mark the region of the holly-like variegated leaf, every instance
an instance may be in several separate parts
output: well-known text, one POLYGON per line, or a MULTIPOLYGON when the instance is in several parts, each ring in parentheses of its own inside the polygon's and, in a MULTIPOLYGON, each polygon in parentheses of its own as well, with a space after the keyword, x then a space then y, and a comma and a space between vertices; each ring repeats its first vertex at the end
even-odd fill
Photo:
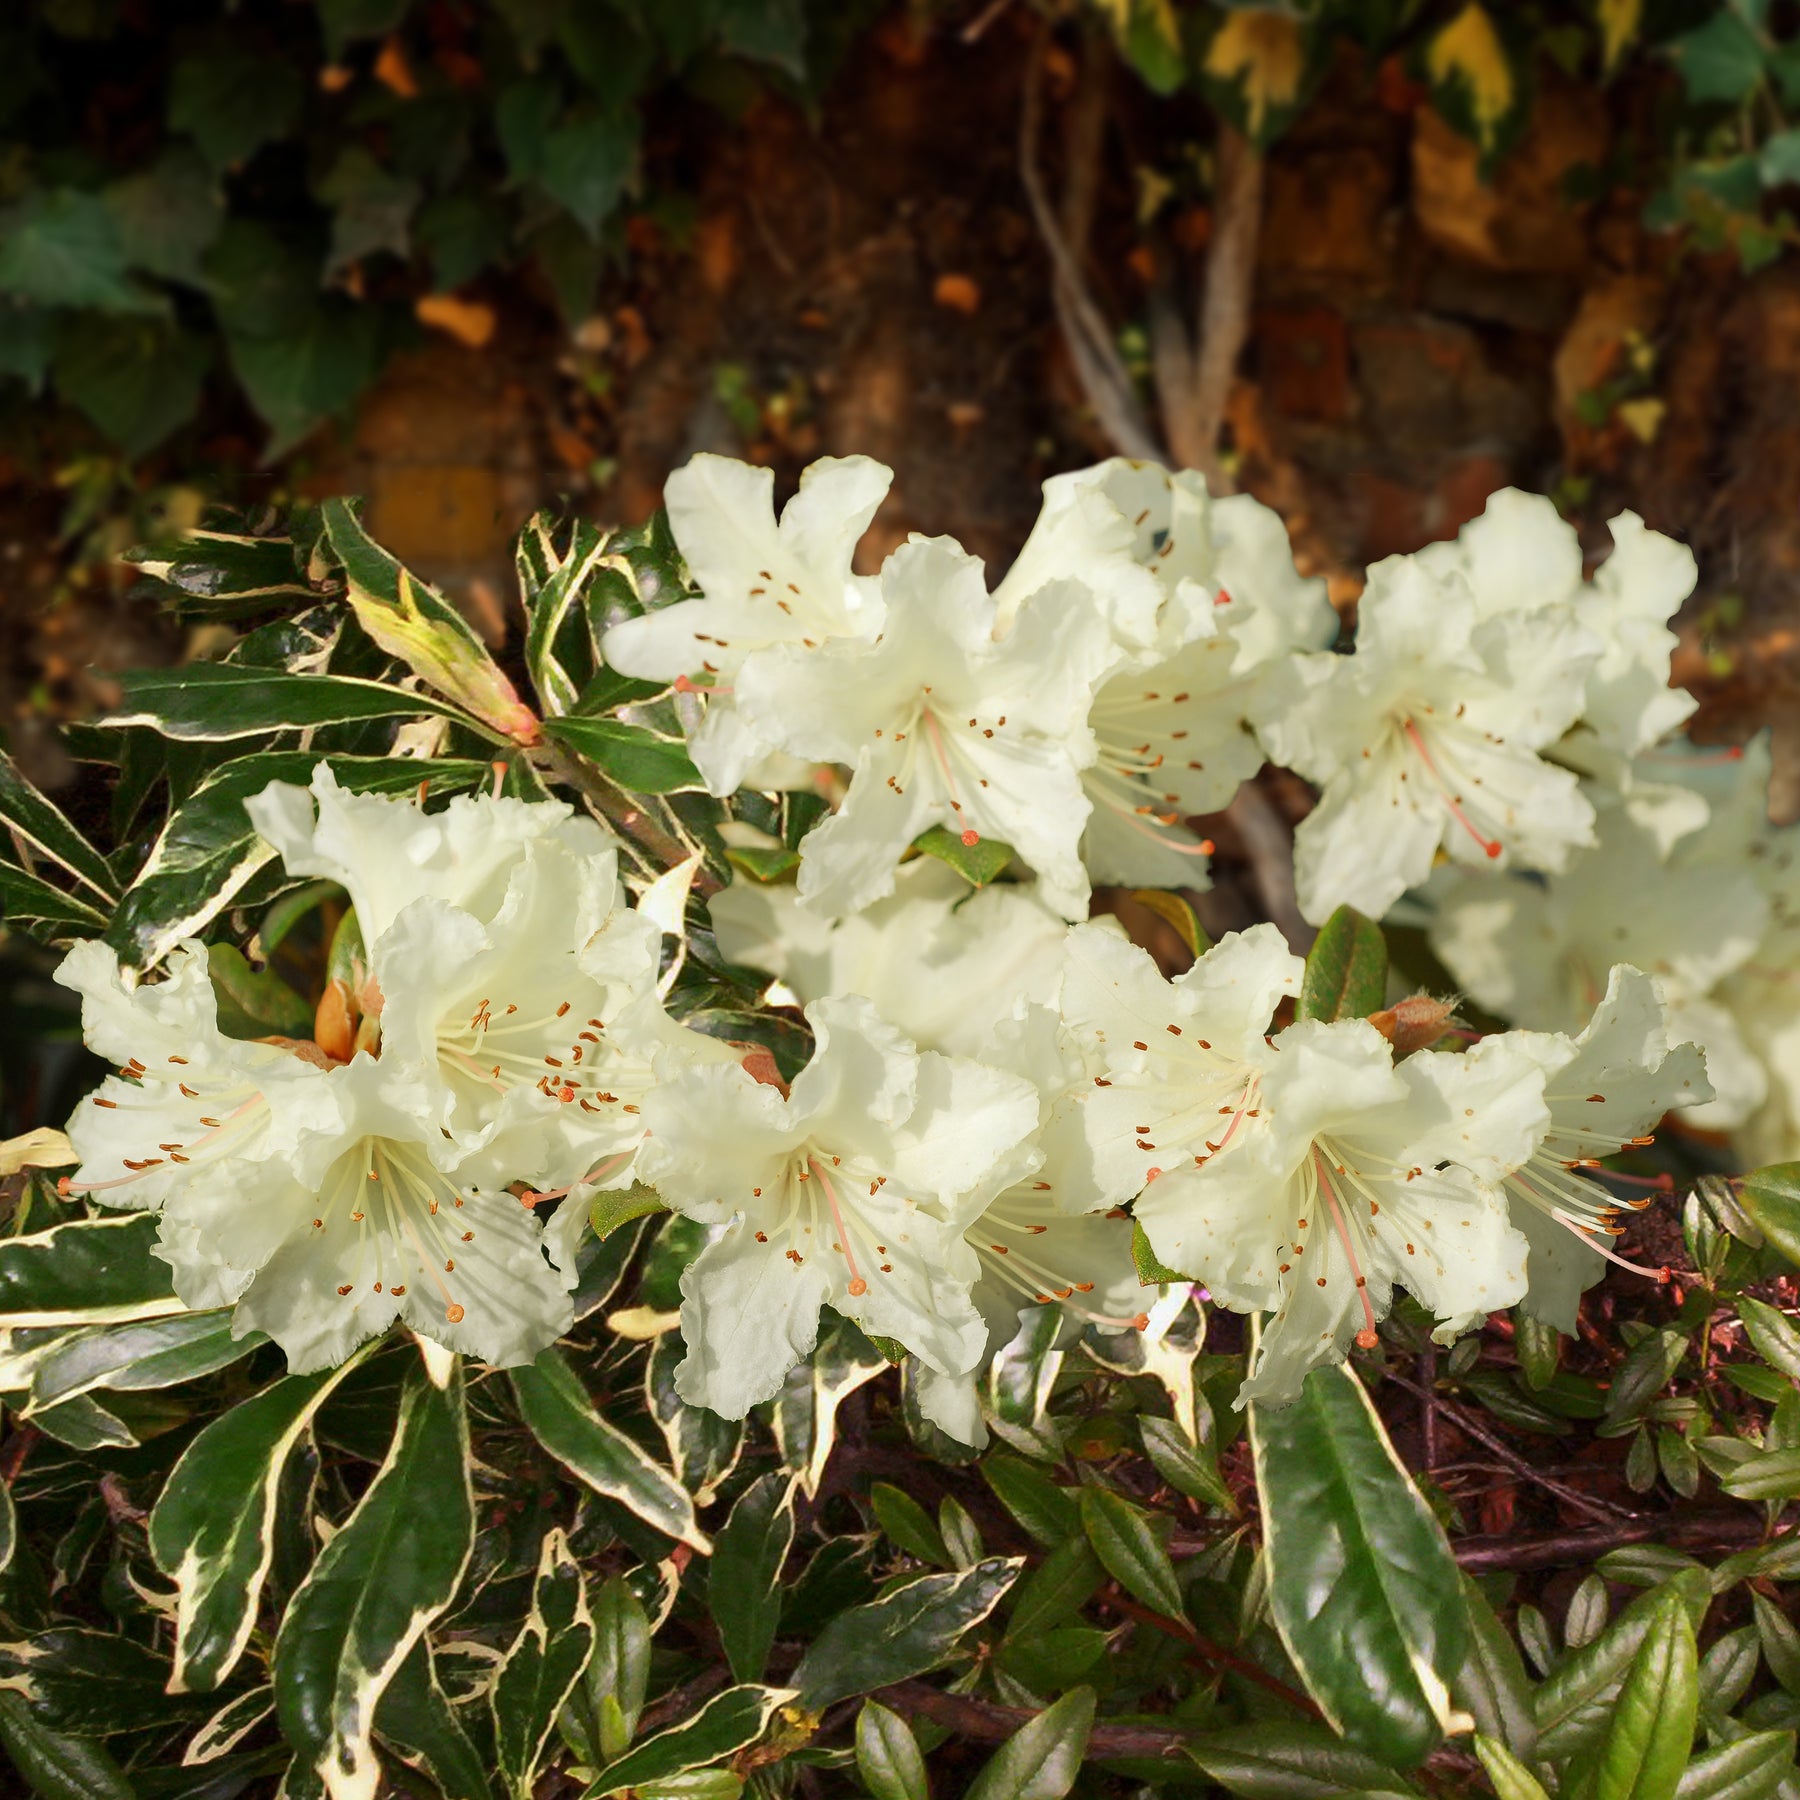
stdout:
POLYGON ((1018 1330, 1010 1341, 993 1354, 987 1377, 987 1401, 996 1418, 1026 1431, 1036 1430, 1042 1421, 1064 1358, 1057 1345, 1065 1317, 1057 1306, 1034 1306, 1021 1309, 1018 1330))
POLYGON ((441 1684, 436 1658, 428 1638, 419 1639, 381 1695, 376 1711, 375 1728, 381 1742, 409 1767, 423 1773, 445 1800, 493 1800, 487 1768, 441 1684))
POLYGON ((231 1698, 201 1726, 185 1748, 182 1759, 184 1766, 203 1765, 230 1754, 275 1711, 274 1687, 264 1682, 231 1698))
POLYGON ((645 1391, 648 1408, 663 1432, 676 1477, 701 1507, 711 1504, 720 1484, 737 1464, 746 1436, 742 1420, 729 1420, 682 1400, 675 1388, 675 1370, 687 1352, 678 1332, 667 1332, 656 1339, 646 1364, 645 1391))
POLYGON ((774 1404, 773 1426, 784 1466, 799 1474, 802 1490, 810 1500, 816 1494, 835 1440, 837 1409, 849 1394, 886 1371, 890 1365, 885 1355, 852 1323, 841 1320, 822 1335, 812 1357, 792 1370, 774 1404))
POLYGON ((181 939, 199 934, 274 858, 274 850, 255 833, 242 802, 274 781, 306 785, 320 760, 328 761, 341 785, 358 792, 399 793, 422 788, 442 797, 482 784, 490 772, 488 763, 468 760, 317 756, 297 751, 261 753, 239 758, 215 770, 171 814, 136 879, 124 895, 107 936, 124 961, 138 967, 150 967, 181 939))
POLYGON ((964 1570, 923 1576, 875 1601, 840 1613, 815 1638, 792 1676, 802 1709, 813 1714, 843 1698, 867 1693, 934 1668, 951 1656, 969 1632, 987 1618, 1024 1567, 1024 1557, 987 1558, 964 1570))
POLYGON ((467 622, 439 595, 370 538, 349 502, 335 498, 324 501, 320 517, 330 544, 345 572, 349 602, 365 632, 387 653, 398 658, 440 694, 507 739, 533 745, 542 737, 539 723, 467 622))
POLYGON ((61 870, 75 885, 84 901, 108 909, 118 898, 119 884, 102 855, 50 800, 20 773, 10 757, 0 755, 0 840, 12 839, 9 855, 16 858, 24 851, 40 869, 46 864, 61 870))
POLYGON ((753 1683, 762 1677, 780 1617, 783 1595, 780 1576, 795 1535, 793 1474, 773 1471, 760 1476, 739 1498, 715 1540, 713 1558, 708 1571, 708 1604, 734 1678, 753 1683))
POLYGON ((527 1617, 489 1691, 500 1774, 520 1800, 530 1800, 534 1779, 558 1713, 580 1679, 594 1647, 595 1632, 582 1569, 570 1552, 567 1536, 555 1528, 544 1539, 527 1617))
POLYGON ((136 566, 144 575, 173 589, 185 611, 228 619, 264 611, 278 603, 318 598, 299 572, 294 541, 287 537, 262 537, 195 528, 175 541, 139 546, 125 553, 123 560, 136 566))
POLYGON ((173 1292, 170 1267, 153 1253, 160 1222, 155 1214, 140 1212, 73 1221, 33 1234, 0 1241, 0 1314, 9 1330, 57 1326, 85 1326, 170 1317, 187 1311, 173 1292))
POLYGON ((748 1685, 729 1688, 709 1701, 691 1718, 643 1740, 618 1760, 608 1765, 585 1791, 582 1800, 592 1800, 627 1789, 649 1789, 668 1779, 715 1765, 760 1739, 775 1711, 796 1698, 794 1689, 748 1685))
POLYGON ((229 1308, 210 1311, 174 1314, 166 1318, 92 1326, 71 1332, 35 1363, 25 1417, 96 1389, 126 1392, 168 1387, 200 1377, 237 1362, 267 1340, 260 1332, 234 1336, 229 1308))
POLYGON ((362 1360, 359 1355, 336 1369, 279 1380, 215 1418, 188 1445, 164 1486, 149 1520, 149 1544, 157 1565, 177 1586, 175 1658, 171 1681, 174 1691, 210 1691, 233 1671, 249 1640, 273 1557, 282 1474, 290 1454, 338 1383, 362 1360))
POLYGON ((275 1643, 274 1674, 281 1729, 294 1751, 301 1790, 322 1785, 334 1800, 374 1800, 380 1773, 373 1738, 377 1702, 432 1622, 448 1608, 457 1591, 473 1545, 475 1520, 469 1470, 468 1431, 460 1372, 442 1389, 417 1371, 408 1378, 386 1460, 350 1515, 322 1551, 289 1603, 275 1643))
POLYGON ((101 1737, 162 1724, 193 1705, 170 1700, 163 1687, 169 1668, 162 1654, 118 1633, 62 1624, 27 1638, 0 1644, 0 1685, 24 1693, 34 1715, 50 1729, 84 1737, 101 1737))
POLYGON ((45 935, 76 936, 99 935, 106 927, 109 915, 73 891, 66 891, 7 862, 0 861, 0 915, 13 925, 49 928, 45 935))
POLYGON ((589 521, 579 519, 563 525, 542 512, 528 521, 517 543, 515 557, 527 625, 525 653, 534 686, 547 714, 560 715, 579 710, 584 692, 602 667, 595 620, 584 603, 594 574, 609 562, 609 534, 589 521))
POLYGON ((110 727, 142 726, 182 741, 220 741, 286 730, 431 714, 457 720, 472 729, 481 729, 471 717, 432 696, 392 684, 337 675, 288 673, 239 663, 194 663, 171 668, 134 670, 121 675, 122 709, 104 722, 110 727))
POLYGON ((544 1351, 533 1363, 507 1371, 521 1416, 544 1450, 600 1495, 619 1502, 656 1529, 705 1553, 711 1544, 695 1520, 693 1500, 684 1487, 631 1438, 601 1417, 567 1360, 554 1347, 544 1351))
POLYGON ((1469 1637, 1459 1573, 1441 1526, 1401 1465, 1359 1380, 1341 1365, 1313 1370, 1294 1404, 1281 1408, 1251 1405, 1250 1430, 1263 1512, 1271 1614, 1285 1646, 1323 1712, 1349 1742, 1400 1767, 1419 1763, 1435 1747, 1452 1721, 1448 1685, 1461 1669, 1469 1637))

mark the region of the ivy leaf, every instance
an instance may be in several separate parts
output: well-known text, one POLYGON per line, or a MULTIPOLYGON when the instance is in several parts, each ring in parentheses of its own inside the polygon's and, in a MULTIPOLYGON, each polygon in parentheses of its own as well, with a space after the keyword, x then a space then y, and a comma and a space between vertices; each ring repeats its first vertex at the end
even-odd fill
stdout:
POLYGON ((317 198, 332 210, 332 246, 325 270, 326 281, 346 267, 376 253, 385 252, 404 260, 410 256, 410 224, 424 191, 417 182, 386 169, 363 146, 347 146, 315 188, 317 198))
POLYGON ((119 312, 160 311, 163 303, 128 280, 125 248, 116 217, 99 195, 71 188, 32 189, 23 201, 0 215, 0 291, 48 307, 90 308, 119 312))
POLYGON ((1698 106, 1710 103, 1736 105, 1743 101, 1763 78, 1764 52, 1756 33, 1734 5, 1717 8, 1703 26, 1674 39, 1664 48, 1681 75, 1689 100, 1698 106))
POLYGON ((1328 1720, 1353 1744, 1400 1767, 1421 1763, 1449 1728, 1449 1685, 1467 1652, 1468 1628, 1460 1575, 1440 1525, 1399 1461, 1359 1380, 1342 1365, 1313 1370, 1291 1407, 1250 1406, 1250 1433, 1263 1509, 1271 1613, 1284 1644, 1328 1720))
POLYGON ((284 454, 328 418, 343 412, 373 377, 379 360, 380 314, 373 305, 327 300, 312 306, 296 329, 278 336, 227 335, 231 363, 253 406, 272 431, 264 453, 271 460, 284 454))
POLYGON ((54 337, 54 316, 49 310, 0 295, 0 378, 13 377, 23 382, 34 397, 40 392, 51 361, 54 337))
POLYGON ((191 151, 172 147, 141 171, 117 181, 104 191, 103 199, 115 221, 125 262, 150 274, 199 288, 207 285, 201 259, 218 236, 224 217, 224 201, 218 182, 206 164, 191 151))
POLYGON ((406 12, 410 0, 317 0, 317 9, 328 56, 334 61, 339 60, 348 46, 356 40, 385 36, 396 28, 406 12))
POLYGON ((168 121, 171 131, 188 134, 215 169, 238 166, 266 144, 288 135, 305 91, 300 72, 291 60, 241 45, 223 44, 187 54, 176 62, 169 86, 168 121))
POLYGON ((1380 926, 1346 905, 1333 912, 1307 955, 1297 1013, 1298 1018, 1327 1021, 1364 1017, 1385 1005, 1388 951, 1380 926))
POLYGON ((615 208, 635 157, 639 124, 635 112, 610 115, 595 112, 576 116, 556 126, 544 138, 537 180, 592 237, 615 208))
POLYGON ((212 354, 209 343, 195 334, 173 330, 155 319, 82 317, 66 321, 57 335, 52 373, 58 390, 131 459, 145 455, 195 416, 212 354))

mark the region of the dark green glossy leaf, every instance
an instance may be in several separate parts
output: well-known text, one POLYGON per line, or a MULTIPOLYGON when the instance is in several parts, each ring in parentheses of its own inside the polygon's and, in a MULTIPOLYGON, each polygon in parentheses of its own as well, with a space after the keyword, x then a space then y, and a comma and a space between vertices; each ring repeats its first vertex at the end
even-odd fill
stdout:
POLYGON ((922 1753, 911 1727, 903 1718, 874 1700, 866 1700, 858 1716, 855 1743, 857 1771, 873 1800, 928 1800, 929 1790, 922 1753))
POLYGON ((1387 946, 1379 925, 1346 905, 1334 911, 1320 932, 1307 957, 1296 1017, 1326 1021, 1367 1016, 1386 1004, 1387 946))
POLYGON ((1791 1730, 1755 1732, 1692 1756, 1674 1791, 1676 1800, 1768 1800, 1785 1791, 1795 1774, 1795 1733, 1791 1730))
POLYGON ((1665 1589, 1659 1596, 1614 1708, 1612 1722, 1600 1751, 1594 1790, 1595 1800, 1672 1800, 1688 1758, 1698 1714, 1698 1662, 1693 1625, 1677 1594, 1665 1589))
POLYGON ((462 1379, 459 1366, 442 1390, 417 1371, 408 1380, 388 1458, 344 1524, 323 1550, 287 1607, 275 1643, 274 1670, 279 1722, 302 1775, 347 1792, 372 1790, 378 1765, 372 1739, 376 1708, 384 1688, 433 1620, 451 1604, 472 1550, 475 1524, 462 1379))
POLYGON ((1478 1585, 1465 1574, 1461 1579, 1469 1620, 1469 1648, 1451 1690, 1454 1703, 1474 1717, 1478 1731, 1500 1743, 1516 1757, 1529 1758, 1535 1749, 1538 1727, 1532 1708, 1532 1689, 1518 1647, 1478 1585))
POLYGON ((546 734, 567 745, 628 792, 662 794, 698 789, 704 784, 681 741, 611 718, 572 716, 546 721, 546 734))
POLYGON ((492 1800, 488 1770, 443 1688, 429 1640, 422 1638, 412 1648, 377 1700, 375 1716, 376 1733, 385 1747, 432 1782, 444 1800, 492 1800))
POLYGON ((921 1577, 879 1600, 841 1613, 823 1629, 804 1655, 792 1678, 803 1710, 816 1713, 840 1699, 869 1692, 932 1669, 951 1655, 962 1638, 988 1615, 1017 1578, 1023 1558, 989 1558, 966 1570, 921 1577))
POLYGON ((630 1438, 600 1416, 572 1368, 557 1349, 545 1350, 534 1363, 507 1371, 521 1415, 544 1449, 596 1492, 621 1503, 651 1526, 704 1552, 711 1547, 695 1521, 692 1498, 671 1475, 630 1438))
POLYGON ((912 1496, 893 1484, 878 1482, 871 1485, 869 1496, 870 1506, 883 1533, 894 1545, 919 1561, 943 1567, 951 1566, 951 1560, 939 1528, 926 1511, 912 1496))
POLYGON ((707 1409, 686 1403, 677 1390, 675 1375, 687 1351, 678 1331, 661 1333, 652 1346, 645 1372, 645 1396, 651 1414, 661 1429, 677 1481, 693 1494, 696 1506, 708 1506, 742 1454, 746 1428, 743 1420, 727 1419, 707 1409))
POLYGON ((1744 1500, 1783 1500, 1800 1496, 1800 1448, 1759 1453, 1721 1476, 1720 1483, 1727 1493, 1744 1500))
POLYGON ((1057 1547, 1017 1587, 1008 1624, 1009 1637, 1027 1639, 1054 1628, 1078 1612, 1100 1586, 1106 1573, 1084 1536, 1070 1538, 1057 1547))
POLYGON ((1743 1210, 1769 1243, 1792 1263, 1800 1265, 1800 1161, 1766 1166, 1755 1171, 1746 1178, 1738 1198, 1743 1210))
POLYGON ((1081 1524, 1076 1499, 1023 1459, 1003 1453, 994 1453, 983 1459, 981 1473, 999 1500, 1029 1534, 1049 1549, 1080 1534, 1081 1524))
POLYGON ((1497 1800, 1551 1800, 1543 1785, 1526 1765, 1503 1744, 1481 1733, 1476 1733, 1474 1747, 1492 1786, 1497 1800))
POLYGON ((1286 1717, 1206 1734, 1187 1746, 1188 1755, 1216 1782, 1248 1800, 1342 1800, 1349 1795, 1414 1795, 1417 1791, 1387 1765, 1350 1746, 1324 1728, 1309 1721, 1286 1717))
POLYGON ((1686 1353, 1689 1341, 1686 1332, 1662 1327, 1644 1336, 1614 1372, 1606 1403, 1605 1419, 1608 1426, 1620 1426, 1640 1416, 1668 1383, 1686 1353))
POLYGON ((1169 1555, 1145 1514, 1108 1488, 1084 1485, 1079 1494, 1080 1518, 1092 1549, 1105 1569, 1140 1601, 1173 1620, 1185 1617, 1182 1596, 1169 1555))
POLYGON ((740 1497, 716 1537, 708 1574, 708 1604, 735 1680, 754 1683, 762 1677, 779 1620, 782 1601, 780 1576, 794 1538, 794 1478, 790 1473, 772 1471, 760 1477, 740 1497))
POLYGON ((942 826, 933 826, 914 841, 913 849, 946 863, 975 887, 981 887, 996 879, 1012 860, 1015 853, 1012 846, 996 839, 979 839, 973 844, 965 843, 964 834, 953 832, 942 826))
POLYGON ((1208 1439, 1198 1446, 1191 1444, 1175 1421, 1146 1413, 1137 1419, 1139 1434, 1147 1455, 1164 1480, 1191 1499, 1235 1513, 1239 1505, 1219 1472, 1216 1443, 1208 1439))
POLYGON ((217 1002, 220 1031, 230 1037, 252 1041, 272 1036, 309 1037, 314 1024, 314 1009, 271 968, 254 969, 241 951, 231 944, 216 943, 208 946, 209 973, 217 1002))
POLYGON ((286 537, 253 537, 194 529, 173 542, 141 545, 126 553, 124 560, 138 567, 145 575, 174 589, 188 609, 223 618, 264 611, 277 602, 309 602, 317 597, 298 575, 293 542, 286 537))
POLYGON ((100 1742, 55 1732, 35 1719, 22 1695, 0 1689, 0 1744, 38 1800, 137 1800, 137 1795, 123 1769, 100 1742))
POLYGON ((1064 1800, 1080 1771, 1093 1721, 1096 1697, 1092 1688, 1076 1687, 1018 1730, 985 1765, 965 1791, 964 1800, 1064 1800))
POLYGON ((1250 1407, 1250 1426, 1263 1511, 1271 1612, 1285 1646, 1326 1716, 1350 1742, 1400 1767, 1419 1763, 1436 1746, 1447 1726, 1448 1688, 1467 1654, 1468 1628, 1459 1572, 1440 1525, 1400 1463, 1358 1379, 1341 1365, 1313 1370, 1296 1402, 1285 1408, 1250 1407))

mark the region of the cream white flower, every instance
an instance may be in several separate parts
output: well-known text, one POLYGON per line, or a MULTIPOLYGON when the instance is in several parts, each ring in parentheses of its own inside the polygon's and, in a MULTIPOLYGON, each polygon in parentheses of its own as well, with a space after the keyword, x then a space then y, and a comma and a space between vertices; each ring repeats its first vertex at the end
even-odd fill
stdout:
POLYGON ((1450 875, 1432 886, 1437 908, 1429 931, 1433 949, 1466 992, 1482 1006, 1527 1029, 1578 1032, 1605 995, 1611 967, 1623 961, 1658 978, 1668 1009, 1671 1038, 1700 1045, 1715 1098, 1687 1110, 1691 1122, 1716 1130, 1741 1125, 1765 1099, 1768 1078, 1716 990, 1725 978, 1750 963, 1769 926, 1769 900, 1760 892, 1748 857, 1731 852, 1729 841, 1706 831, 1681 840, 1664 861, 1658 837, 1616 802, 1599 808, 1597 846, 1576 856, 1563 873, 1545 878, 1496 881, 1450 875))
POLYGON ((1536 752, 1560 738, 1582 709, 1586 674, 1601 653, 1601 644, 1562 608, 1481 616, 1466 581, 1419 558, 1393 557, 1371 568, 1353 656, 1299 656, 1282 665, 1285 679, 1261 699, 1258 727, 1273 756, 1323 787, 1319 804, 1296 833, 1296 874, 1300 909, 1317 923, 1343 903, 1376 917, 1428 876, 1439 847, 1467 862, 1562 869, 1575 848, 1592 841, 1593 811, 1572 773, 1545 762, 1536 752))
POLYGON ((1118 655, 1100 610, 1041 591, 1003 640, 994 641, 994 604, 986 592, 980 563, 947 540, 914 539, 890 557, 881 577, 887 609, 883 633, 870 644, 838 639, 811 650, 778 647, 750 659, 736 677, 737 706, 757 731, 792 756, 853 765, 849 792, 840 810, 804 838, 798 892, 814 909, 834 917, 858 910, 893 891, 899 858, 918 835, 933 824, 956 830, 971 844, 987 836, 1009 842, 1036 870, 1044 900, 1069 918, 1085 914, 1089 889, 1077 850, 1088 808, 1078 771, 1092 753, 1084 723, 1095 685, 1118 655))
POLYGON ((322 764, 309 791, 276 783, 246 803, 259 829, 278 847, 290 872, 330 876, 355 897, 379 1005, 379 1054, 433 1070, 450 1098, 444 1126, 470 1154, 503 1140, 513 1160, 505 1179, 534 1182, 541 1203, 577 1192, 554 1216, 551 1253, 571 1277, 585 1212, 581 1189, 628 1184, 643 1131, 641 1108, 655 1061, 736 1061, 733 1050, 669 1021, 656 993, 661 932, 650 919, 626 907, 611 839, 562 805, 485 797, 455 801, 447 812, 426 814, 405 799, 343 792, 322 764))
POLYGON ((1304 967, 1272 925, 1262 924, 1222 939, 1173 982, 1165 978, 1145 951, 1095 924, 1071 930, 1059 1005, 1065 1033, 1082 1061, 1085 1082, 1055 1103, 1043 1136, 1049 1163, 1056 1172, 1058 1198, 1068 1211, 1089 1211, 1120 1205, 1153 1184, 1159 1198, 1178 1194, 1196 1169, 1245 1123, 1259 1066, 1254 1060, 1280 998, 1298 993, 1304 967))
MULTIPOLYGON (((1526 1309, 1572 1336, 1580 1294, 1603 1274, 1606 1261, 1621 1261, 1606 1244, 1622 1205, 1642 1206, 1648 1201, 1623 1202, 1583 1172, 1627 1145, 1649 1142, 1643 1135, 1670 1111, 1694 1108, 1712 1096, 1702 1055, 1693 1043, 1670 1044, 1667 1010, 1655 981, 1638 969, 1619 964, 1610 971, 1605 995, 1578 1037, 1518 1031, 1506 1035, 1544 1070, 1544 1096, 1550 1129, 1528 1159, 1504 1179, 1513 1223, 1531 1244, 1526 1309)), ((1638 1273, 1657 1273, 1626 1263, 1638 1273)))
POLYGON ((263 1331, 281 1345, 297 1373, 335 1364, 397 1317, 440 1344, 504 1365, 528 1360, 569 1326, 572 1316, 564 1281, 544 1259, 538 1220, 499 1184, 532 1148, 501 1131, 473 1150, 447 1135, 450 1095, 428 1067, 364 1054, 330 1069, 272 1045, 236 1043, 220 1036, 203 947, 183 944, 163 982, 128 988, 109 949, 84 943, 66 959, 58 978, 84 995, 84 1023, 94 1045, 120 1057, 124 1070, 78 1108, 69 1131, 83 1164, 67 1188, 110 1205, 160 1207, 159 1252, 172 1266, 177 1294, 192 1308, 234 1305, 234 1332, 263 1331))
POLYGON ((858 994, 921 1048, 979 1057, 995 1028, 1022 1001, 1048 1002, 1060 976, 1067 924, 1040 901, 1030 884, 996 884, 973 892, 964 879, 936 858, 920 857, 899 869, 893 895, 839 921, 828 920, 802 903, 794 887, 738 880, 708 902, 720 951, 731 960, 780 978, 803 1004, 837 995, 858 994))
POLYGON ((688 746, 711 791, 728 795, 753 777, 769 749, 740 714, 730 692, 731 678, 750 654, 774 644, 809 645, 840 637, 872 637, 881 625, 879 585, 852 572, 853 552, 891 485, 892 471, 866 457, 820 459, 804 470, 798 491, 775 520, 772 471, 704 453, 671 474, 664 488, 671 530, 701 595, 611 627, 601 645, 608 663, 627 675, 661 682, 688 678, 714 690, 688 746))
POLYGON ((1424 1051, 1394 1065, 1389 1044, 1366 1020, 1297 1023, 1251 1054, 1259 1066, 1228 1132, 1174 1183, 1165 1173, 1139 1199, 1135 1211, 1160 1259, 1206 1283, 1217 1302, 1241 1311, 1273 1311, 1239 1400, 1284 1403, 1295 1396, 1309 1369, 1344 1356, 1352 1339, 1369 1345, 1397 1286, 1409 1289, 1442 1321, 1438 1335, 1448 1339, 1491 1309, 1512 1304, 1525 1290, 1527 1243, 1509 1222, 1498 1182, 1527 1158, 1548 1125, 1541 1068, 1519 1048, 1494 1038, 1463 1057, 1424 1051))
POLYGON ((682 1397, 732 1418, 772 1395, 816 1341, 820 1308, 828 1303, 870 1333, 896 1339, 940 1374, 972 1369, 986 1344, 987 1326, 969 1296, 980 1267, 961 1233, 1030 1163, 1028 1140, 1038 1121, 1038 1094, 1027 1081, 971 1061, 918 1051, 859 998, 817 1001, 806 1013, 816 1038, 815 1053, 786 1096, 739 1068, 690 1067, 653 1089, 644 1102, 648 1134, 638 1171, 675 1209, 706 1224, 726 1226, 682 1275, 682 1329, 688 1352, 676 1375, 682 1397))

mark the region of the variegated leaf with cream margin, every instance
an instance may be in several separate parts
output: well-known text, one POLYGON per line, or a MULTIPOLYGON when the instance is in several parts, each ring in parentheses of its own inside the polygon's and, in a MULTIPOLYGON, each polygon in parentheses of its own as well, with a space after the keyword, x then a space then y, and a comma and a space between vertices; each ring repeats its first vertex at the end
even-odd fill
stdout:
POLYGON ((557 1715, 579 1681, 594 1647, 595 1629, 587 1598, 585 1577, 562 1528, 554 1528, 544 1536, 526 1620, 510 1647, 489 1691, 500 1773, 519 1800, 530 1800, 535 1777, 555 1727, 557 1715))
POLYGON ((274 1671, 278 1713, 284 1735, 296 1754, 284 1786, 291 1800, 376 1800, 382 1775, 373 1740, 376 1707, 387 1684, 454 1598, 473 1547, 475 1520, 470 1480, 468 1430, 460 1369, 442 1389, 415 1369, 402 1395, 395 1432, 385 1462, 353 1511, 323 1549, 289 1603, 275 1642, 274 1671))
POLYGON ((184 1450, 150 1515, 147 1536, 157 1566, 176 1584, 175 1639, 171 1692, 210 1691, 231 1674, 250 1640, 274 1552, 276 1513, 287 1456, 304 1438, 319 1407, 361 1359, 355 1355, 335 1369, 281 1379, 212 1420, 184 1450))

